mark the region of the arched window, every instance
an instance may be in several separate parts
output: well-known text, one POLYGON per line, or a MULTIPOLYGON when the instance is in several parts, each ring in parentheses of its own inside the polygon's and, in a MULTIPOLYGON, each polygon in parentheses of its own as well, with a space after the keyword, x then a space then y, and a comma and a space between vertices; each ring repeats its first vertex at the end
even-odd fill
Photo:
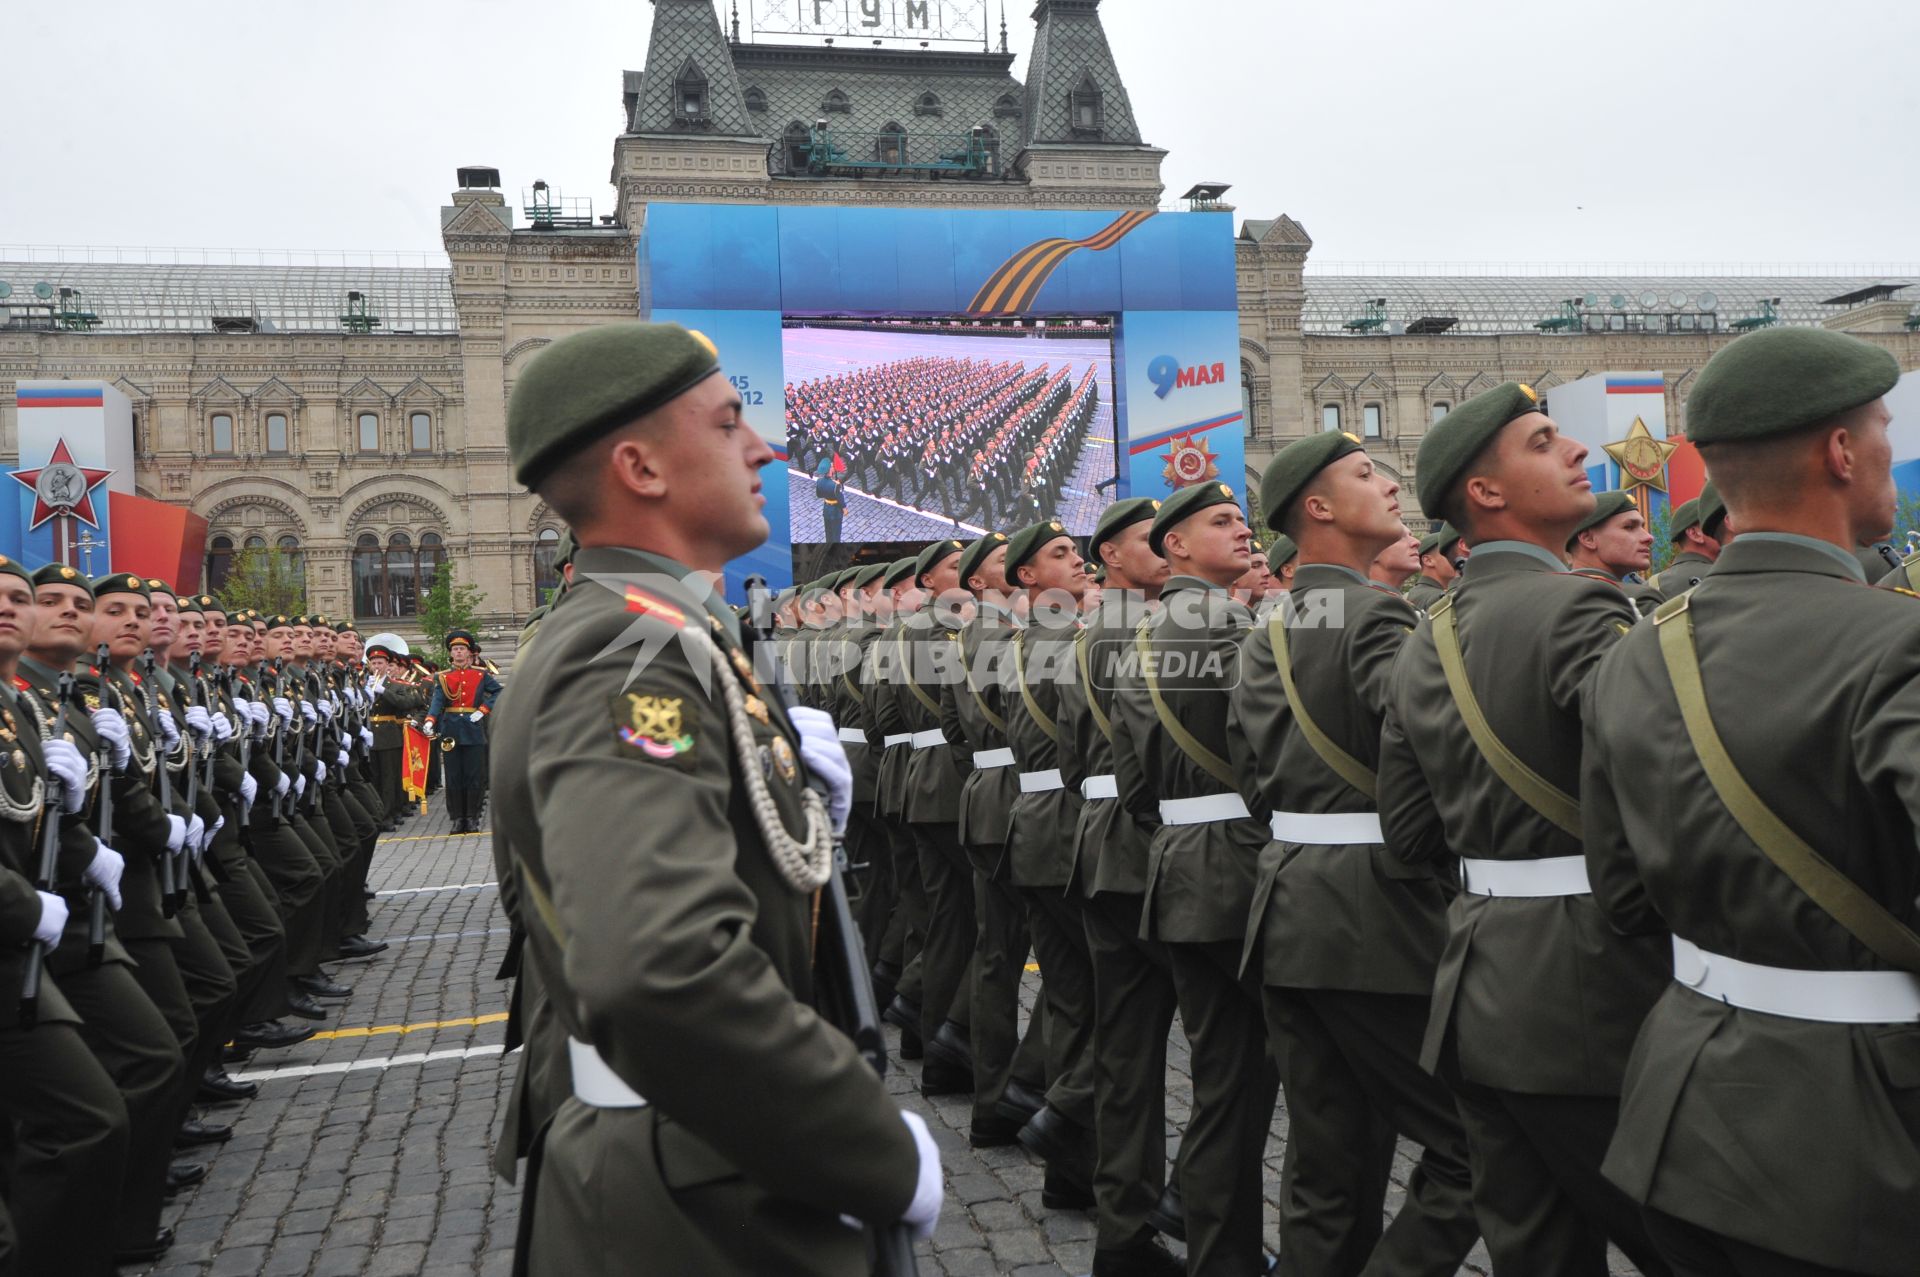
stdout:
POLYGON ((261 535, 255 534, 246 537, 243 544, 243 550, 265 549, 267 545, 265 537, 261 535))
POLYGON ((810 132, 805 125, 796 120, 789 124, 783 134, 784 149, 788 173, 802 173, 808 170, 811 155, 810 132))
POLYGON ((373 412, 363 412, 358 415, 358 450, 363 453, 374 453, 379 451, 379 416, 373 412))
POLYGON ((226 584, 231 570, 234 553, 234 544, 230 536, 216 535, 210 539, 205 568, 206 588, 209 593, 218 594, 226 584))
POLYGON ((847 114, 851 109, 850 100, 847 94, 839 89, 833 89, 826 94, 823 100, 821 109, 825 112, 847 114))
POLYGON ((556 560, 560 533, 552 528, 543 528, 538 532, 533 553, 533 569, 534 597, 536 605, 547 603, 550 595, 562 583, 556 560))
POLYGON ((903 165, 906 161, 906 130, 896 122, 890 122, 883 126, 876 140, 875 158, 880 164, 903 165))
POLYGON ((765 112, 768 108, 766 94, 756 86, 750 86, 743 93, 744 104, 749 111, 756 112, 765 112))
POLYGON ((943 113, 940 100, 934 92, 926 92, 921 95, 915 106, 915 114, 926 116, 939 116, 943 113))
POLYGON ((1021 105, 1017 97, 1012 94, 1004 94, 996 99, 993 109, 996 118, 1009 119, 1018 119, 1022 112, 1021 105))
POLYGON ((281 536, 278 540, 276 548, 284 558, 294 580, 304 586, 304 560, 298 538, 290 534, 281 536))
POLYGON ((284 413, 268 413, 265 418, 266 440, 266 452, 276 454, 283 454, 289 451, 288 419, 284 413))
POLYGON ((384 572, 383 557, 378 537, 371 532, 360 534, 356 539, 352 564, 354 611, 358 617, 380 617, 388 615, 383 583, 384 572))
POLYGON ((389 615, 397 617, 416 615, 418 606, 418 563, 411 539, 405 532, 395 531, 390 535, 385 554, 386 591, 389 602, 389 615))
POLYGON ((439 533, 427 532, 420 535, 419 568, 420 593, 424 596, 433 586, 446 559, 446 553, 439 533))
POLYGON ((432 451, 432 419, 430 414, 425 412, 412 412, 409 419, 410 439, 410 450, 418 454, 432 451))
POLYGON ((1085 72, 1070 94, 1070 128, 1076 134, 1098 135, 1103 127, 1103 93, 1089 72, 1085 72))
POLYGON ((229 455, 234 452, 234 432, 232 415, 225 413, 215 413, 210 417, 211 437, 211 453, 229 455))
POLYGON ((1000 142, 998 132, 990 125, 982 124, 977 130, 981 140, 981 145, 985 158, 985 172, 996 175, 1000 170, 1000 142))
POLYGON ((1258 432, 1253 397, 1253 374, 1251 366, 1245 361, 1241 363, 1241 394, 1244 425, 1243 429, 1248 436, 1257 436, 1258 432))
POLYGON ((708 80, 695 61, 689 57, 682 65, 675 82, 675 114, 680 120, 689 122, 704 121, 708 114, 708 80))

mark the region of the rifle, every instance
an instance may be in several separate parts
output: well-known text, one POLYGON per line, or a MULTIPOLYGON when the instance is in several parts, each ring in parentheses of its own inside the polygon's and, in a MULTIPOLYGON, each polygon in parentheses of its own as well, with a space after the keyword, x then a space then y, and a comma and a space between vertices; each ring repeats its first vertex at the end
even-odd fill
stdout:
MULTIPOLYGON (((211 795, 213 784, 214 741, 210 730, 208 739, 196 755, 189 744, 187 804, 190 812, 197 806, 197 791, 203 788, 211 795)), ((200 652, 196 651, 189 655, 190 702, 212 714, 212 707, 200 672, 202 660, 200 652)), ((206 904, 211 902, 210 890, 202 876, 195 872, 190 857, 185 871, 200 903, 206 904)), ((223 884, 230 881, 219 862, 207 855, 207 848, 203 848, 202 861, 217 881, 223 884)), ((211 835, 209 829, 207 836, 209 844, 211 835)))
MULTIPOLYGON (((286 736, 291 724, 278 723, 278 716, 275 712, 269 720, 276 724, 274 742, 273 763, 279 771, 285 772, 285 756, 286 736)), ((277 786, 270 800, 270 816, 277 821, 282 817, 282 794, 277 786)), ((284 674, 277 666, 274 670, 274 681, 272 699, 284 699, 284 674)))
MULTIPOLYGON (((111 745, 100 739, 101 747, 98 766, 100 777, 98 807, 96 814, 97 837, 102 844, 112 847, 114 814, 113 779, 125 774, 123 770, 114 765, 111 745)), ((88 943, 87 959, 89 967, 98 967, 104 959, 107 912, 106 894, 96 887, 89 898, 88 943)), ((109 652, 106 644, 100 644, 96 656, 97 667, 101 670, 102 706, 118 711, 118 697, 107 678, 109 652)))
MULTIPOLYGON (((55 893, 59 849, 62 782, 49 771, 44 781, 40 836, 40 855, 35 885, 40 892, 55 893)), ((19 1007, 19 1025, 31 1029, 37 1022, 38 1004, 46 956, 52 946, 36 942, 31 945, 23 978, 19 1007)), ((70 672, 61 674, 59 686, 59 713, 63 714, 73 696, 73 678, 70 672)))
MULTIPOLYGON (((170 918, 176 915, 185 898, 186 893, 184 860, 188 853, 183 839, 181 849, 178 853, 169 851, 162 854, 162 870, 163 916, 170 918)), ((162 810, 172 813, 172 785, 165 754, 164 733, 160 740, 154 741, 162 810)), ((155 659, 150 648, 140 657, 145 678, 145 703, 157 723, 159 714, 154 691, 155 659)))
MULTIPOLYGON (((822 970, 823 1016, 845 1032, 876 1073, 884 1077, 888 1060, 863 939, 854 920, 845 884, 848 861, 843 842, 835 836, 831 874, 822 894, 817 952, 822 970)), ((911 1233, 903 1222, 869 1225, 874 1277, 918 1277, 911 1233)), ((765 608, 752 605, 742 629, 744 650, 750 662, 760 644, 773 642, 765 608)), ((784 687, 776 676, 762 684, 767 697, 784 715, 789 708, 784 687)), ((744 581, 748 597, 755 601, 768 597, 767 582, 755 574, 744 581)), ((819 792, 823 787, 811 778, 808 784, 819 792)))

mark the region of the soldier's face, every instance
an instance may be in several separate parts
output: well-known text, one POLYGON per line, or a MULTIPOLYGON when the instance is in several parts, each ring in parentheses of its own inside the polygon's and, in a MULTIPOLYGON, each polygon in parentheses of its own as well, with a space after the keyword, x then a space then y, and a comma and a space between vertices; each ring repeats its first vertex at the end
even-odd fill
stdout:
POLYGON ((388 662, 384 653, 376 652, 368 658, 368 664, 370 669, 375 676, 384 678, 388 672, 388 662))
POLYGON ((471 651, 464 643, 451 648, 449 654, 450 662, 453 668, 462 669, 469 667, 473 660, 471 651))
POLYGON ((214 658, 220 658, 225 647, 225 636, 228 625, 226 617, 221 613, 213 611, 203 611, 204 636, 202 642, 202 650, 214 658))
POLYGON ((1170 529, 1164 539, 1170 565, 1216 584, 1229 585, 1248 568, 1251 557, 1251 534, 1237 503, 1221 503, 1189 516, 1170 529))
POLYGON ((1560 433, 1556 424, 1546 415, 1534 411, 1507 424, 1495 441, 1489 477, 1508 513, 1525 525, 1548 530, 1575 525, 1594 510, 1595 499, 1584 464, 1589 450, 1580 442, 1560 433))
POLYGON ((1078 601, 1090 583, 1085 571, 1085 562, 1072 538, 1062 536, 1053 539, 1039 549, 1030 560, 1019 569, 1023 582, 1033 588, 1051 594, 1057 592, 1078 601))
POLYGON ((1418 550, 1418 537, 1403 530, 1403 535, 1376 557, 1375 564, 1386 573, 1403 580, 1418 572, 1420 565, 1418 550))
POLYGON ((201 614, 190 612, 179 612, 176 618, 176 636, 175 645, 179 650, 180 655, 189 657, 201 651, 205 632, 204 618, 201 614))
POLYGON ((1897 511, 1898 493, 1891 476, 1890 413, 1883 400, 1876 400, 1853 413, 1859 425, 1848 432, 1854 458, 1854 482, 1850 490, 1849 511, 1857 542, 1863 543, 1884 538, 1891 533, 1897 511))
POLYGON ((712 375, 662 409, 662 429, 652 432, 647 448, 652 469, 660 484, 661 512, 704 558, 718 561, 689 564, 695 567, 714 567, 760 546, 769 536, 759 470, 775 457, 770 447, 743 418, 741 397, 724 376, 712 375))
POLYGON ((1453 547, 1443 547, 1441 550, 1421 556, 1422 571, 1429 579, 1443 586, 1450 584, 1459 575, 1447 553, 1453 547))
POLYGON ((150 635, 149 644, 156 649, 164 651, 170 649, 179 633, 177 603, 173 596, 155 591, 150 606, 150 635))
POLYGON ((137 656, 149 646, 149 628, 150 604, 139 596, 127 593, 113 593, 96 603, 90 640, 92 645, 107 644, 111 660, 126 660, 137 656))
POLYGON ((1273 578, 1275 592, 1290 592, 1298 566, 1298 560, 1297 556, 1284 563, 1273 578))
POLYGON ((280 659, 290 655, 292 628, 284 626, 277 626, 266 631, 263 640, 265 658, 271 660, 280 659))
POLYGON ((35 593, 36 619, 34 645, 54 658, 52 663, 61 664, 84 652, 91 640, 92 618, 95 603, 90 593, 75 586, 48 584, 38 587, 35 593))
POLYGON ((361 656, 361 646, 359 636, 351 631, 339 633, 335 642, 334 654, 337 659, 348 662, 358 661, 361 656))
POLYGON ((36 619, 34 589, 28 581, 9 573, 0 576, 0 659, 15 660, 27 649, 33 638, 36 619))
POLYGON ((1644 518, 1638 510, 1628 510, 1606 521, 1594 530, 1594 549, 1597 556, 1608 569, 1618 575, 1646 571, 1650 567, 1653 538, 1644 518))
POLYGON ((978 594, 993 592, 1006 593, 1009 589, 1005 573, 1005 564, 1008 546, 1003 543, 994 548, 981 562, 967 582, 968 588, 978 594))
POLYGON ((946 556, 936 565, 924 575, 925 592, 932 597, 938 597, 959 587, 959 568, 960 554, 954 553, 946 556))
POLYGON ((309 626, 296 626, 291 628, 288 637, 290 653, 296 659, 303 660, 311 657, 313 650, 313 632, 309 626))
POLYGON ((1142 520, 1130 525, 1102 545, 1101 553, 1108 565, 1110 573, 1116 571, 1123 576, 1128 585, 1155 596, 1170 574, 1170 567, 1164 558, 1153 551, 1149 541, 1150 521, 1142 520))
POLYGON ((1306 499, 1309 508, 1356 542, 1377 549, 1393 544, 1404 532, 1397 496, 1399 485, 1376 466, 1366 452, 1351 453, 1331 463, 1317 476, 1306 499))

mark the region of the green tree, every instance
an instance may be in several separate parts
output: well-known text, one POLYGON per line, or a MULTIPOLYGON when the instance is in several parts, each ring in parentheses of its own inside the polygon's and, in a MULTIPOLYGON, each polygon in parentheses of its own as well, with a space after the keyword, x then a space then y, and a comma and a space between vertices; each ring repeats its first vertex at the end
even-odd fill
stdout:
POLYGON ((430 644, 430 659, 442 667, 450 663, 445 645, 445 635, 456 629, 475 631, 482 592, 477 586, 457 582, 454 564, 442 562, 432 585, 422 595, 417 619, 430 644))
POLYGON ((276 548, 253 547, 240 550, 231 561, 226 581, 219 592, 222 603, 229 612, 251 607, 268 616, 282 613, 295 614, 306 611, 304 570, 298 556, 276 548))
POLYGON ((1668 501, 1654 510, 1649 526, 1654 539, 1651 549, 1651 566, 1647 575, 1657 574, 1668 566, 1677 551, 1670 539, 1672 502, 1668 501))

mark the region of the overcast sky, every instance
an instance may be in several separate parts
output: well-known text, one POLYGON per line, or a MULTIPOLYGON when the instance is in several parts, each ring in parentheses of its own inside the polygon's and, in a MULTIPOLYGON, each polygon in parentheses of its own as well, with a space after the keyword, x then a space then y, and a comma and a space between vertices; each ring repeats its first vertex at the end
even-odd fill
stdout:
MULTIPOLYGON (((1920 4, 1912 0, 1621 0, 1579 5, 1523 0, 1178 0, 1105 0, 1103 17, 1146 139, 1165 149, 1168 203, 1199 179, 1227 181, 1243 217, 1295 216, 1314 237, 1316 263, 1886 263, 1920 261, 1915 229, 1920 202, 1920 4)), ((621 69, 643 67, 652 6, 644 0, 252 0, 106 0, 61 4, 7 4, 5 73, 0 75, 0 244, 438 251, 438 214, 461 163, 499 166, 511 203, 537 177, 611 212, 611 144, 621 125, 621 69)), ((1023 75, 1032 0, 1016 0, 1007 15, 1023 75)))

